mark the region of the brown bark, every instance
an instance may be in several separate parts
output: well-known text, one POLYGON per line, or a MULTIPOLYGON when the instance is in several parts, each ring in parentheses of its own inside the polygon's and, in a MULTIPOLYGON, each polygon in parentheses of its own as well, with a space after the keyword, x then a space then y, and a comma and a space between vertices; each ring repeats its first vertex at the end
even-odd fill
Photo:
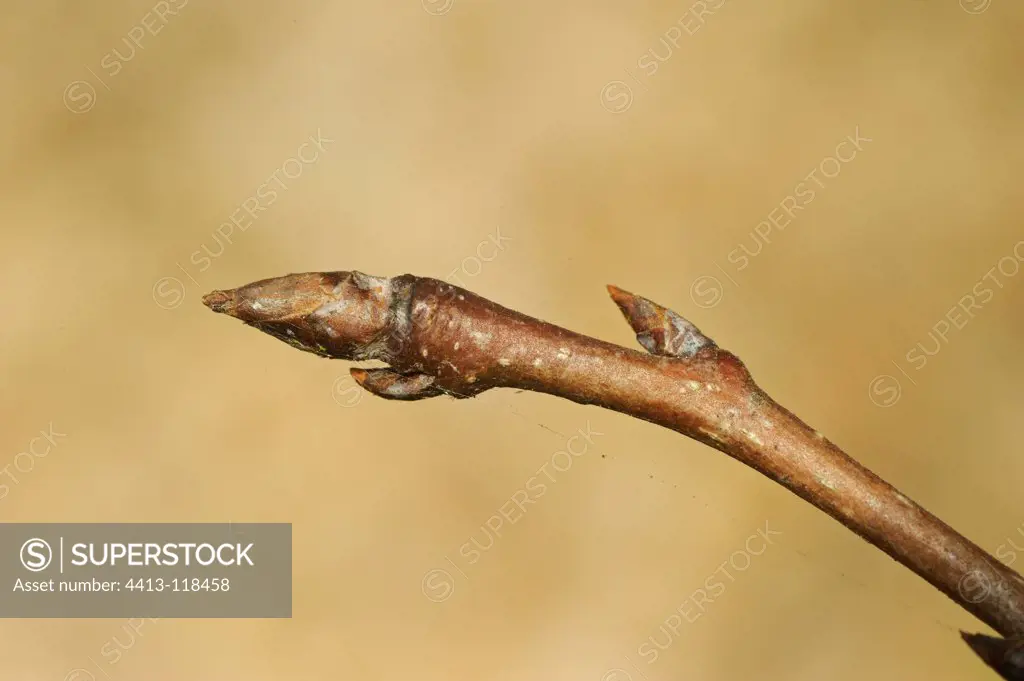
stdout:
POLYGON ((679 315, 648 300, 609 285, 608 289, 647 352, 640 352, 581 335, 525 315, 438 280, 405 275, 388 279, 350 272, 296 274, 261 281, 230 291, 216 291, 203 298, 209 308, 235 317, 298 348, 329 358, 384 361, 390 368, 351 369, 354 379, 368 391, 388 399, 416 400, 444 394, 463 399, 495 387, 528 389, 622 412, 680 432, 749 465, 823 511, 900 562, 1008 639, 1024 636, 1024 579, 860 464, 761 390, 739 358, 724 350, 679 315))

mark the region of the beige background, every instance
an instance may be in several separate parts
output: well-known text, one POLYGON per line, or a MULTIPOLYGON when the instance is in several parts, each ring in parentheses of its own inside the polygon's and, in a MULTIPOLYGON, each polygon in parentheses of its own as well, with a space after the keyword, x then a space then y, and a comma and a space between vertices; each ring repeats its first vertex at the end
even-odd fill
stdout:
POLYGON ((898 565, 796 498, 712 450, 640 421, 530 393, 491 392, 471 401, 386 402, 352 392, 345 362, 326 362, 205 311, 200 294, 294 271, 354 269, 381 275, 455 276, 480 294, 575 330, 629 345, 634 339, 602 288, 612 282, 672 306, 745 360, 765 389, 851 453, 992 552, 1024 528, 1020 434, 1024 276, 1000 276, 989 301, 918 371, 904 357, 934 326, 1021 238, 1022 5, 1010 0, 961 7, 957 2, 726 2, 650 76, 637 64, 688 10, 688 2, 335 2, 189 2, 162 24, 143 0, 81 5, 50 0, 6 7, 1 41, 6 100, 0 116, 3 173, 1 465, 17 477, 0 503, 2 521, 286 521, 294 523, 294 618, 286 621, 160 620, 131 638, 123 620, 7 621, 1 625, 3 679, 581 679, 990 679, 959 641, 955 630, 982 626, 898 565), (871 141, 742 272, 726 258, 780 202, 856 127, 871 141), (472 565, 458 551, 503 504, 586 424, 603 435, 472 565), (781 534, 693 624, 685 624, 653 665, 637 651, 673 611, 764 524, 781 534), (249 228, 219 247, 213 232, 317 130, 334 141, 249 228), (66 436, 46 458, 14 460, 49 423, 66 436), (882 373, 901 381, 900 399, 884 409, 872 403, 867 386, 882 373), (452 574, 455 590, 439 604, 424 596, 423 576, 439 568, 452 574), (145 36, 116 76, 100 64, 128 35, 145 36), (505 248, 486 264, 471 258, 499 228, 505 248), (690 293, 695 279, 718 280, 715 306, 690 293), (116 665, 100 653, 115 637, 126 647, 116 665), (204 271, 189 260, 205 247, 218 254, 204 271))

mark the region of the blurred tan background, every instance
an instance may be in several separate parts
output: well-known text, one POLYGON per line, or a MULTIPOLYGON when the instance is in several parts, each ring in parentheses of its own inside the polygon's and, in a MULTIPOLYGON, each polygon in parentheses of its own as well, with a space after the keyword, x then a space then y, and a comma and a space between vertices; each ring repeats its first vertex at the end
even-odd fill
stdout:
POLYGON ((120 0, 98 4, 10 2, 1 25, 6 104, 0 113, 3 174, 2 291, 2 521, 281 521, 294 523, 294 618, 280 621, 159 620, 133 634, 125 620, 4 621, 2 677, 21 680, 520 679, 991 679, 960 642, 955 630, 985 628, 920 580, 803 502, 717 452, 644 422, 530 393, 493 391, 470 401, 384 402, 353 390, 345 364, 304 354, 202 308, 200 294, 290 272, 345 269, 446 278, 527 313, 607 340, 636 345, 602 285, 612 282, 671 306, 745 361, 764 388, 848 451, 990 551, 1024 540, 1020 431, 1024 282, 1012 249, 1024 236, 1021 4, 1010 0, 830 3, 670 2, 231 2, 120 0), (580 430, 601 434, 522 516, 492 532, 486 524, 580 430), (725 562, 732 577, 702 613, 691 598, 725 562), (45 458, 17 457, 42 429, 63 434, 45 458), (802 183, 816 191, 786 225, 779 207, 802 183), (745 554, 747 539, 766 527, 777 534, 762 555, 745 554), (969 318, 951 311, 967 294, 977 299, 969 318), (860 150, 838 144, 860 131, 860 150), (917 343, 933 352, 912 363, 917 343), (264 209, 246 221, 244 203, 264 209))

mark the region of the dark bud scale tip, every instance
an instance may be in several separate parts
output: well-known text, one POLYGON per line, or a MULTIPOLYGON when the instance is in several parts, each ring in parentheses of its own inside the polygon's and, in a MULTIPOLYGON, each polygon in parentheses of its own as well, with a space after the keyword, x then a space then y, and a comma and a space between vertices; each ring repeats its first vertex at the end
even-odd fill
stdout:
POLYGON ((980 634, 961 633, 962 638, 983 661, 1008 681, 1024 681, 1024 639, 1006 639, 980 634))

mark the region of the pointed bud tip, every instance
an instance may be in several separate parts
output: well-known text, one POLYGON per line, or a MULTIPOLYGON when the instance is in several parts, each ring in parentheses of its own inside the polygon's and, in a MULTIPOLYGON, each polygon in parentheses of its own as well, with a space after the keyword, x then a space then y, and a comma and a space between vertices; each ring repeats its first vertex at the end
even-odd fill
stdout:
POLYGON ((609 284, 607 289, 613 301, 620 309, 631 325, 636 328, 637 322, 649 314, 648 306, 643 305, 651 302, 630 292, 613 285, 609 284))
POLYGON ((612 284, 608 284, 606 287, 610 296, 615 303, 625 313, 628 318, 629 315, 627 309, 633 306, 637 297, 633 294, 612 284))
POLYGON ((1008 681, 1021 681, 1024 677, 1024 638, 1017 638, 1007 639, 981 634, 973 634, 961 631, 962 638, 985 663, 1008 681))
POLYGON ((960 633, 961 637, 979 657, 990 663, 998 661, 1002 656, 1003 650, 1008 644, 1004 639, 983 634, 977 633, 971 633, 961 630, 960 633))
POLYGON ((612 298, 617 298, 628 293, 620 288, 612 284, 607 284, 606 287, 608 291, 612 298))
POLYGON ((234 301, 234 296, 229 292, 217 290, 203 296, 202 303, 215 312, 222 313, 226 313, 230 314, 232 305, 234 301))

